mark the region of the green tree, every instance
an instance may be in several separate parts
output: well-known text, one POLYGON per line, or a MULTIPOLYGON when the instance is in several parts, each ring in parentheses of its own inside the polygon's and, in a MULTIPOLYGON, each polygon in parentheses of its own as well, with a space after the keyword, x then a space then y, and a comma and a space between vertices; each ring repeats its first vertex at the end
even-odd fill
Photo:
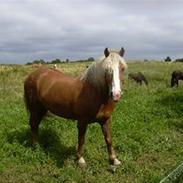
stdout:
POLYGON ((56 60, 52 60, 51 63, 54 64, 61 63, 61 60, 59 59, 54 59, 56 60))
POLYGON ((171 62, 171 58, 168 56, 167 56, 164 61, 167 62, 171 62))
POLYGON ((86 60, 90 61, 94 61, 94 58, 92 57, 90 57, 86 60))

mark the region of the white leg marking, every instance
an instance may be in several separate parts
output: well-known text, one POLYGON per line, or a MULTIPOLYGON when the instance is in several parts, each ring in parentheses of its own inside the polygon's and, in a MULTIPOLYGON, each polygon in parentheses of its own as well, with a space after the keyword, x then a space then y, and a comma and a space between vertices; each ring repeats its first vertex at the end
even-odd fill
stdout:
POLYGON ((120 162, 116 157, 114 160, 114 165, 116 165, 116 166, 121 164, 121 160, 120 162))
POLYGON ((80 157, 78 161, 78 164, 81 165, 85 165, 86 163, 83 157, 80 157))

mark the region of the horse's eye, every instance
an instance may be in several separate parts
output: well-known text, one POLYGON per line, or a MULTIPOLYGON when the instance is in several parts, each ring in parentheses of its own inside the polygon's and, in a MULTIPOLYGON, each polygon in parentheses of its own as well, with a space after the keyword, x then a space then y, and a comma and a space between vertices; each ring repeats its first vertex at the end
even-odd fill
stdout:
POLYGON ((109 83, 112 79, 113 75, 113 70, 112 69, 108 70, 110 69, 106 69, 105 72, 105 76, 109 83))
POLYGON ((125 69, 126 68, 122 67, 120 69, 123 73, 125 69))

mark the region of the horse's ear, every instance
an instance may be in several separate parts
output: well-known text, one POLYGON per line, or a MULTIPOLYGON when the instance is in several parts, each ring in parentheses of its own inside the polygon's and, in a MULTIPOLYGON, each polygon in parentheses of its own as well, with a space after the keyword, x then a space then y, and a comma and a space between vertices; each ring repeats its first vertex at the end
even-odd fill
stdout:
POLYGON ((120 52, 119 50, 119 54, 122 58, 123 56, 125 51, 123 47, 122 46, 120 52))
POLYGON ((105 48, 104 53, 105 57, 108 57, 110 53, 108 49, 109 48, 105 48))

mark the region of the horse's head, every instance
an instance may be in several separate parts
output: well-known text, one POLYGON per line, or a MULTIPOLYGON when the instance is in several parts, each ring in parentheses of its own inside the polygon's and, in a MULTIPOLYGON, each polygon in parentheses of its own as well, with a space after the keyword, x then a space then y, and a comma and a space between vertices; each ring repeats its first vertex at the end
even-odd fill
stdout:
POLYGON ((104 53, 105 57, 103 61, 103 65, 105 70, 105 77, 107 85, 109 90, 109 94, 113 101, 119 101, 121 97, 124 80, 124 72, 127 67, 127 66, 123 58, 124 52, 124 48, 120 48, 122 49, 120 51, 110 50, 107 47, 104 51, 104 53))

